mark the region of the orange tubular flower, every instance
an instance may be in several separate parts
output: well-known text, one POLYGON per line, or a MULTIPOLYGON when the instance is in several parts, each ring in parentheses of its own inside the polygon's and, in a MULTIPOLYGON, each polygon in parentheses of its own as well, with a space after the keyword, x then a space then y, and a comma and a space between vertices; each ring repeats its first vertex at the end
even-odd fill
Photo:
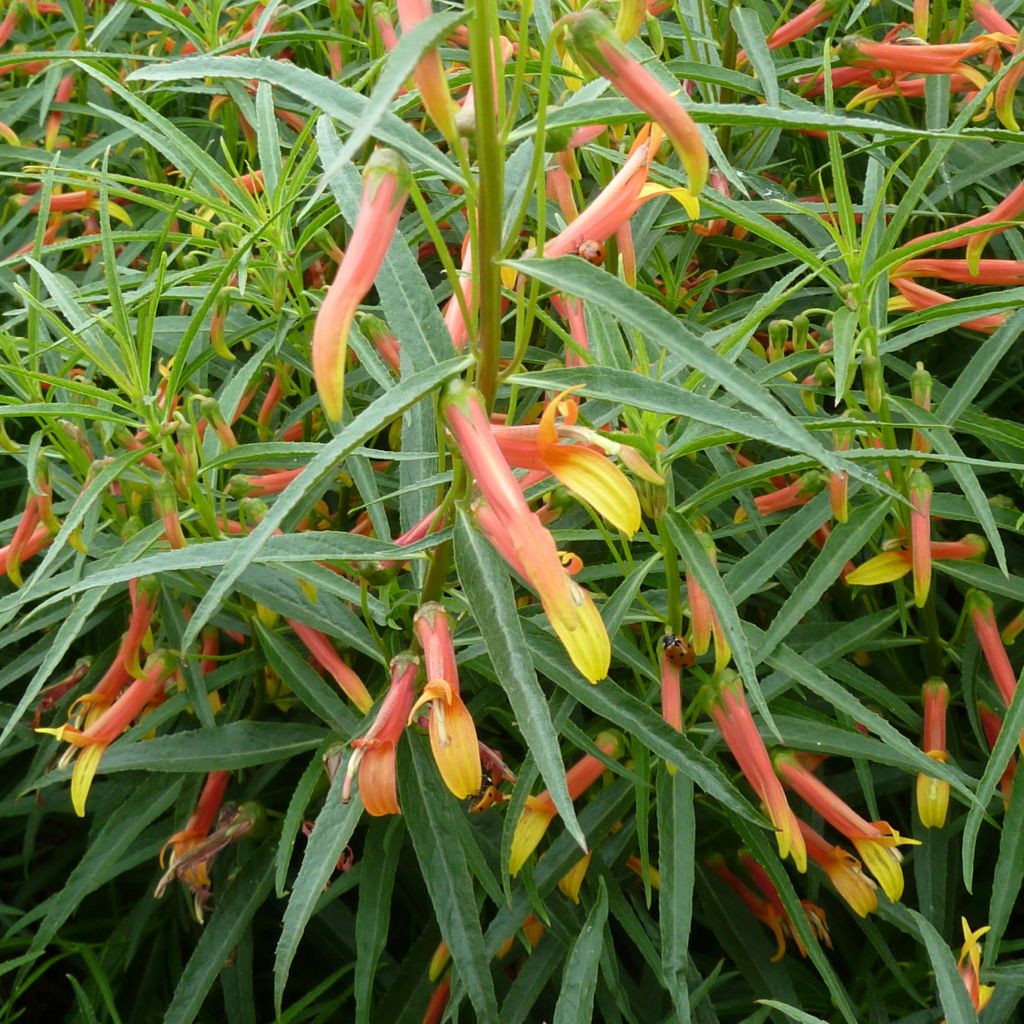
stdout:
MULTIPOLYGON (((512 877, 516 876, 529 856, 537 847, 557 813, 550 791, 546 790, 537 796, 529 796, 514 833, 510 853, 509 871, 512 877)), ((570 798, 575 800, 603 775, 607 768, 604 762, 596 756, 587 754, 566 772, 565 779, 570 798)), ((606 731, 599 734, 594 743, 607 757, 617 760, 621 757, 624 750, 622 738, 617 732, 606 731)))
MULTIPOLYGON (((983 702, 979 702, 977 708, 986 740, 990 749, 994 748, 1002 727, 1003 719, 998 713, 983 702)), ((1004 808, 1008 808, 1015 774, 1017 767, 1016 755, 1011 755, 1007 765, 1000 779, 1000 788, 1003 795, 1004 808)))
POLYGON ((863 873, 860 861, 838 846, 831 844, 802 820, 797 820, 810 858, 824 870, 835 888, 851 909, 861 917, 866 917, 869 913, 877 911, 878 903, 875 883, 863 873))
POLYGON ((421 695, 411 710, 410 720, 421 705, 429 701, 428 730, 433 754, 441 776, 449 790, 460 800, 480 792, 482 784, 482 772, 479 747, 474 722, 461 697, 455 655, 446 611, 439 603, 431 602, 421 606, 414 616, 414 628, 423 652, 423 660, 427 682, 421 695))
MULTIPOLYGON (((995 95, 995 108, 998 119, 1003 126, 1013 131, 1020 131, 1020 127, 1017 122, 1013 110, 1013 106, 1019 84, 1024 75, 1024 63, 1018 63, 1007 72, 996 86, 995 95)), ((1024 37, 1018 37, 1014 52, 1015 56, 1024 50, 1024 37)))
POLYGON ((403 651, 391 660, 391 684, 372 725, 365 735, 352 740, 353 753, 349 759, 342 791, 342 800, 347 803, 350 798, 352 782, 357 770, 359 774, 359 791, 366 811, 372 816, 382 816, 401 813, 397 798, 395 763, 396 746, 408 721, 415 696, 415 682, 420 662, 416 655, 403 651))
POLYGON ((952 259, 938 259, 920 258, 906 261, 892 272, 902 278, 926 277, 937 278, 959 283, 1012 287, 1024 284, 1024 261, 1013 260, 987 259, 976 261, 952 259))
POLYGON ((902 859, 897 847, 901 845, 918 845, 916 840, 902 837, 886 822, 869 822, 860 816, 800 762, 796 755, 786 752, 775 755, 775 768, 785 784, 800 796, 818 813, 853 843, 862 859, 890 899, 896 903, 903 893, 904 880, 900 863, 902 859))
POLYGON ((40 728, 35 731, 55 736, 58 740, 71 745, 61 759, 62 767, 75 758, 71 782, 71 798, 76 815, 83 818, 87 796, 104 751, 118 737, 143 713, 147 706, 162 701, 166 681, 177 668, 173 658, 168 652, 157 652, 148 660, 143 678, 135 679, 121 696, 83 730, 67 725, 57 728, 40 728), (74 758, 79 747, 81 752, 74 758))
POLYGON ((478 392, 462 381, 451 383, 442 402, 443 414, 465 462, 485 499, 490 512, 489 522, 495 528, 487 531, 493 544, 512 566, 538 593, 546 615, 577 668, 592 683, 607 675, 611 654, 610 643, 602 619, 591 597, 571 579, 561 562, 552 536, 529 507, 499 448, 478 392))
POLYGON ((994 987, 980 984, 981 950, 979 939, 991 929, 987 925, 972 932, 966 918, 961 917, 961 922, 964 939, 958 963, 958 969, 972 1003, 976 1011, 983 1009, 993 995, 994 987))
MULTIPOLYGON (((940 679, 930 679, 922 687, 922 698, 924 709, 924 724, 923 749, 928 756, 940 763, 946 763, 948 756, 946 748, 946 715, 949 699, 949 689, 946 683, 940 679)), ((942 828, 945 824, 948 812, 949 796, 949 783, 918 772, 916 788, 916 800, 919 817, 923 825, 928 828, 942 828)))
POLYGON ((362 713, 366 714, 373 705, 373 698, 356 672, 343 661, 334 648, 326 634, 295 620, 287 619, 288 623, 318 664, 332 676, 341 690, 348 696, 362 713))
POLYGON ((975 0, 971 5, 971 13, 974 20, 989 33, 1000 33, 1012 37, 1018 34, 1017 29, 1002 16, 988 0, 975 0))
POLYGON ((655 156, 661 136, 659 131, 650 133, 645 128, 638 136, 625 163, 608 184, 562 232, 544 243, 544 257, 554 257, 576 253, 583 241, 605 242, 622 224, 627 222, 644 202, 644 190, 650 168, 655 156))
POLYGON ((844 63, 855 66, 887 70, 900 73, 937 74, 953 74, 960 70, 961 63, 970 57, 982 54, 1000 46, 1005 40, 998 32, 979 36, 965 43, 933 45, 919 43, 910 38, 893 42, 876 43, 854 36, 845 37, 839 47, 840 60, 844 63))
POLYGON ((772 767, 771 759, 754 721, 745 697, 742 680, 733 672, 723 672, 716 679, 718 690, 710 705, 710 713, 724 740, 748 782, 761 800, 774 827, 780 858, 791 856, 799 872, 806 872, 807 856, 806 849, 797 819, 790 807, 784 791, 772 767))
POLYGON ((696 216, 696 201, 708 178, 709 164, 707 152, 695 123, 682 105, 628 51, 616 35, 612 24, 597 10, 590 8, 571 18, 570 36, 572 44, 597 73, 608 79, 617 90, 659 124, 679 155, 688 176, 688 190, 692 200, 693 216, 696 216))
POLYGON ((976 590, 969 590, 965 600, 965 606, 980 644, 993 679, 1006 706, 1010 706, 1017 688, 1017 677, 1014 672, 998 629, 992 601, 988 596, 976 590))
MULTIPOLYGON (((446 139, 451 140, 456 137, 455 115, 456 106, 450 95, 439 50, 435 46, 423 56, 412 74, 425 110, 446 139)), ((431 0, 398 0, 399 23, 403 33, 407 33, 432 14, 431 0)))
POLYGON ((665 721, 677 731, 682 731, 681 674, 681 665, 670 660, 664 649, 661 658, 661 701, 662 715, 665 721))
MULTIPOLYGON (((206 839, 216 820, 230 777, 229 771, 213 771, 208 774, 194 811, 184 828, 170 837, 161 849, 159 856, 159 865, 163 869, 167 848, 172 848, 167 872, 158 884, 155 895, 161 896, 170 880, 176 873, 175 868, 186 856, 206 839)), ((183 868, 178 875, 193 891, 210 890, 209 861, 204 860, 183 868)))
POLYGON ((328 418, 337 423, 343 409, 344 379, 348 335, 356 310, 373 283, 398 224, 408 191, 408 168, 403 158, 393 150, 381 149, 372 156, 364 171, 362 197, 349 246, 317 315, 313 331, 312 354, 313 371, 320 399, 328 418))
MULTIPOLYGON (((774 30, 766 40, 769 50, 777 49, 804 36, 815 28, 829 20, 839 5, 835 0, 817 0, 805 10, 774 30)), ((737 56, 737 68, 742 67, 747 61, 746 52, 741 50, 737 56)))
POLYGON ((924 607, 930 589, 932 553, 930 535, 931 522, 930 509, 932 486, 930 479, 922 470, 911 470, 908 485, 910 493, 911 515, 910 534, 915 603, 920 608, 924 607))
POLYGON ((776 941, 776 951, 771 960, 776 963, 782 959, 786 951, 786 936, 789 929, 789 921, 779 899, 775 905, 770 900, 761 898, 730 870, 721 855, 715 854, 705 860, 708 866, 740 899, 746 906, 753 917, 771 930, 776 941))
POLYGON ((641 511, 638 497, 627 477, 603 454, 588 445, 595 445, 621 453, 621 446, 604 438, 597 432, 576 426, 578 407, 575 401, 567 399, 571 389, 561 393, 548 403, 538 426, 494 426, 491 431, 510 466, 548 472, 574 494, 589 504, 604 518, 631 538, 641 524, 641 511), (582 444, 559 444, 560 440, 579 440, 582 444), (561 423, 555 423, 560 413, 561 423))
MULTIPOLYGON (((901 308, 910 308, 916 310, 923 310, 954 302, 953 298, 936 290, 925 287, 909 279, 894 277, 890 283, 898 290, 903 301, 890 299, 890 309, 901 308)), ((962 327, 984 333, 990 333, 1000 327, 1007 320, 1003 314, 992 314, 961 322, 962 327)))
POLYGON ((968 228, 987 228, 992 225, 1002 225, 971 235, 962 236, 952 239, 942 240, 950 229, 927 233, 910 240, 907 245, 916 244, 933 239, 939 239, 932 248, 943 250, 967 247, 967 261, 976 260, 991 237, 1013 226, 1013 222, 1024 212, 1024 182, 1015 188, 991 211, 955 226, 959 229, 968 228))

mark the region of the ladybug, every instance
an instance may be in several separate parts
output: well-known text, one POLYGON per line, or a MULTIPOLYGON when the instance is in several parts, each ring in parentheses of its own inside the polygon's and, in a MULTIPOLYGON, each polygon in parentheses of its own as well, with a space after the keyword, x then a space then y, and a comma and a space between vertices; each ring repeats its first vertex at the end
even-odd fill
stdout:
POLYGON ((599 265, 603 263, 605 258, 605 247, 598 241, 592 239, 581 242, 577 249, 577 255, 587 261, 595 265, 599 265))
POLYGON ((675 667, 688 667, 694 664, 695 655, 692 649, 685 640, 675 634, 669 633, 662 638, 662 649, 666 660, 675 667))

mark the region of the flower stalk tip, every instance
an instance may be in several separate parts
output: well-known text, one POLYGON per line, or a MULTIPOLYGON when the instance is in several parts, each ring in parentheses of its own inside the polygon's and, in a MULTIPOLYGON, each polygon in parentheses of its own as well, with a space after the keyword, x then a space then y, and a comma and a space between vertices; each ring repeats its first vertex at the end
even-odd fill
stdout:
MULTIPOLYGON (((946 745, 946 715, 949 699, 949 688, 942 679, 933 679, 926 682, 922 688, 924 715, 923 749, 928 756, 940 764, 948 760, 946 745)), ((916 784, 916 800, 919 818, 926 828, 942 828, 947 820, 950 783, 919 771, 916 784)))

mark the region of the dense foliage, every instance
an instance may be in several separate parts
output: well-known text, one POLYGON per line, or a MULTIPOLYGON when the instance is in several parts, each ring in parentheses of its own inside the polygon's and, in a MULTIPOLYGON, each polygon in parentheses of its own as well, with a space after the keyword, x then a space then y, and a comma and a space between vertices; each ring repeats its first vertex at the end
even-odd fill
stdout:
POLYGON ((1024 452, 1024 187, 1016 89, 1024 67, 1013 4, 819 0, 803 11, 777 2, 467 3, 164 3, 159 0, 9 0, 0 13, 0 585, 1 1021, 355 1021, 861 1022, 1014 1021, 1024 989, 1024 938, 1015 909, 1024 876, 1024 795, 1014 781, 1024 710, 1018 689, 1024 452))

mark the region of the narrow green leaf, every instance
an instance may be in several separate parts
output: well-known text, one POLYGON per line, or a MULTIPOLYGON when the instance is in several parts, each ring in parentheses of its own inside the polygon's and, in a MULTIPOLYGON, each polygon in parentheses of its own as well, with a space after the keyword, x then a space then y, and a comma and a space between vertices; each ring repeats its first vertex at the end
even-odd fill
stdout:
POLYGON ((358 891, 359 899, 356 921, 356 960, 354 981, 355 1015, 356 1024, 370 1024, 371 1019, 373 982, 378 962, 386 944, 391 912, 392 896, 405 830, 399 817, 374 820, 368 829, 361 859, 362 873, 358 891))
POLYGON ((589 684, 577 671, 567 664, 556 639, 528 622, 524 630, 534 662, 545 675, 572 695, 582 704, 628 734, 642 737, 651 752, 677 766, 679 770, 709 795, 718 800, 739 817, 755 824, 767 826, 765 822, 742 797, 717 764, 700 751, 689 739, 674 730, 648 706, 607 678, 597 685, 589 684))
POLYGON ((758 684, 755 664, 746 640, 737 610, 716 569, 690 525, 683 517, 673 511, 668 513, 665 521, 671 536, 689 571, 693 572, 709 600, 731 648, 739 672, 756 707, 770 730, 777 735, 777 730, 766 702, 758 684))
POLYGON ((498 1009, 469 869, 461 846, 451 843, 451 816, 456 813, 456 805, 440 778, 424 742, 418 738, 411 738, 412 764, 409 770, 400 772, 400 798, 414 848, 441 933, 449 949, 461 983, 465 985, 479 1021, 494 1021, 498 1019, 498 1009))
POLYGON ((853 352, 853 346, 858 320, 857 313, 843 305, 835 313, 833 319, 833 356, 835 369, 834 396, 837 404, 841 401, 849 384, 848 378, 853 352))
POLYGON ((68 876, 66 883, 35 934, 30 951, 37 955, 42 954, 64 924, 76 911, 84 899, 100 885, 110 880, 112 871, 124 860, 141 833, 171 807, 181 789, 182 779, 170 781, 156 777, 143 780, 116 814, 108 817, 68 876))
POLYGON ((808 455, 837 473, 845 469, 876 488, 879 481, 860 468, 840 461, 828 451, 762 387, 743 371, 703 343, 683 322, 648 298, 618 279, 577 257, 560 257, 556 259, 511 260, 504 264, 536 280, 594 303, 614 313, 620 321, 640 330, 648 340, 675 354, 769 421, 775 429, 786 437, 790 448, 808 455))
MULTIPOLYGON (((136 80, 181 82, 194 79, 225 78, 266 82, 289 91, 307 105, 318 108, 350 129, 356 129, 366 113, 370 101, 354 91, 310 70, 272 58, 225 57, 190 57, 165 64, 144 66, 129 75, 128 81, 136 80)), ((462 175, 451 161, 442 155, 423 135, 391 113, 386 113, 377 123, 375 135, 383 142, 393 146, 450 181, 462 182, 462 175)))
POLYGON ((233 562, 222 570, 196 608, 182 643, 187 648, 196 641, 202 629, 216 612, 246 568, 256 559, 265 544, 291 513, 305 498, 323 488, 336 472, 337 464, 349 453, 379 431, 382 427, 467 366, 469 359, 460 357, 411 375, 364 410, 342 429, 307 466, 306 470, 281 493, 267 514, 249 537, 245 548, 233 562))
POLYGON ((512 586, 505 568, 487 541, 473 529, 465 514, 460 510, 455 533, 455 557, 459 578, 464 588, 470 610, 479 627, 498 679, 507 695, 518 725, 566 828, 584 850, 585 843, 565 781, 565 770, 559 750, 558 738, 552 723, 547 699, 539 685, 519 619, 512 586))
POLYGON ((662 971, 673 1003, 678 1024, 688 1024, 692 1018, 688 985, 690 933, 693 905, 696 824, 692 781, 681 773, 673 773, 664 768, 658 772, 657 789, 657 809, 660 887, 658 901, 662 971))
POLYGON ((357 793, 347 805, 340 800, 345 771, 339 770, 335 776, 315 823, 283 917, 282 929, 275 953, 274 976, 274 1001, 276 1012, 280 1016, 285 988, 292 963, 307 925, 345 847, 348 843, 362 814, 362 802, 357 793))
POLYGON ((164 1017, 164 1024, 190 1024, 197 1019, 208 993, 224 970, 243 934, 271 891, 273 879, 273 842, 267 842, 244 862, 240 870, 226 885, 223 891, 218 890, 214 912, 204 928, 192 954, 174 988, 173 997, 164 1017))
POLYGON ((954 1021, 958 1024, 973 1024, 978 1018, 965 986, 957 970, 956 962, 947 944, 931 924, 917 912, 908 907, 906 912, 915 924, 924 942, 935 977, 940 1003, 948 1021, 954 1021))
POLYGON ((587 1024, 594 1019, 594 997, 597 985, 598 971, 608 913, 608 896, 605 881, 600 878, 597 901, 591 910, 570 952, 562 979, 561 989, 554 1013, 553 1024, 587 1024))
POLYGON ((275 892, 278 898, 284 897, 288 872, 295 843, 305 816, 306 809, 317 785, 324 777, 324 766, 322 752, 318 750, 307 765, 292 792, 281 828, 275 860, 275 892))
POLYGON ((302 702, 308 708, 334 729, 347 737, 352 735, 359 727, 359 720, 342 699, 334 683, 329 683, 314 670, 300 653, 282 636, 256 620, 255 625, 257 637, 270 665, 302 702))
POLYGON ((773 652, 778 643, 782 642, 810 610, 817 605, 824 594, 839 581, 842 567, 860 551, 873 535, 888 513, 889 502, 883 499, 868 505, 859 505, 853 509, 847 522, 837 524, 820 552, 775 617, 765 634, 763 647, 758 649, 761 661, 773 652))
POLYGON ((734 7, 730 13, 730 20, 735 30, 740 43, 744 49, 763 91, 769 107, 779 107, 779 89, 774 62, 766 42, 766 34, 756 11, 752 8, 734 7))

